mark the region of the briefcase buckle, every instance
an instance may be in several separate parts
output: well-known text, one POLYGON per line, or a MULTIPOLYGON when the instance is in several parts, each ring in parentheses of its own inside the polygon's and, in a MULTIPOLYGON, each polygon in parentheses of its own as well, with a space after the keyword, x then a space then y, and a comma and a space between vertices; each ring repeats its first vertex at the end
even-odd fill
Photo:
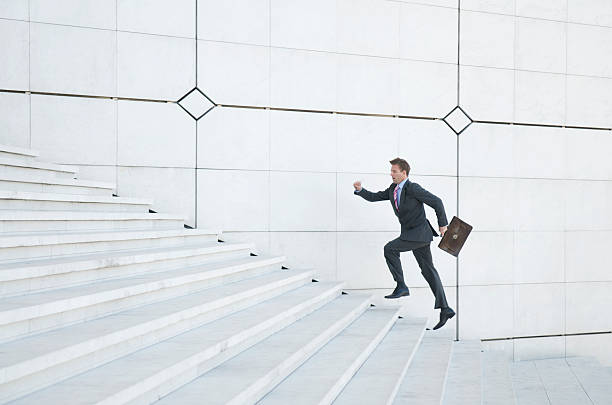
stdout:
POLYGON ((468 236, 472 230, 472 226, 466 223, 460 219, 454 216, 448 226, 448 231, 444 235, 438 246, 439 248, 456 257, 458 256, 468 236))

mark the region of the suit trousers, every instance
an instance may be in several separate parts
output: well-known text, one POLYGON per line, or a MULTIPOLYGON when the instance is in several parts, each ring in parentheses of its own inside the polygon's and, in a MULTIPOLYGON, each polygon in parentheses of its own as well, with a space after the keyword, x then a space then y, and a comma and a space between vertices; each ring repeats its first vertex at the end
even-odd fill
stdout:
POLYGON ((415 258, 421 270, 421 273, 428 283, 435 297, 435 304, 434 308, 446 308, 448 305, 442 283, 438 273, 433 264, 430 246, 431 242, 413 241, 401 240, 399 237, 387 243, 384 247, 384 255, 390 271, 395 281, 399 284, 404 284, 404 280, 400 257, 400 252, 412 251, 415 258))

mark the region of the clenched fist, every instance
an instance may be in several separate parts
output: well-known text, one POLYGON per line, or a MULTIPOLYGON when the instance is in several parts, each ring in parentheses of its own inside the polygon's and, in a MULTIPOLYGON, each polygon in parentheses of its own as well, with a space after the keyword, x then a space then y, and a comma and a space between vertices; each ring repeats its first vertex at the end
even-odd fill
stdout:
POLYGON ((448 226, 442 226, 444 227, 439 227, 440 236, 443 237, 447 230, 448 226))
POLYGON ((357 181, 353 183, 354 188, 358 191, 361 191, 362 188, 361 183, 360 181, 357 181))

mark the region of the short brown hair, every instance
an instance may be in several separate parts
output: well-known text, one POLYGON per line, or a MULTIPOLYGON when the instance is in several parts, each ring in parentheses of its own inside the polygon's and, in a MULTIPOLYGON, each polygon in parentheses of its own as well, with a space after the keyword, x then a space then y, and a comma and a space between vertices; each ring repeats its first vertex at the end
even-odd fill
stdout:
POLYGON ((408 175, 410 171, 410 167, 407 161, 398 157, 390 161, 391 165, 398 165, 401 171, 406 171, 407 176, 408 175))

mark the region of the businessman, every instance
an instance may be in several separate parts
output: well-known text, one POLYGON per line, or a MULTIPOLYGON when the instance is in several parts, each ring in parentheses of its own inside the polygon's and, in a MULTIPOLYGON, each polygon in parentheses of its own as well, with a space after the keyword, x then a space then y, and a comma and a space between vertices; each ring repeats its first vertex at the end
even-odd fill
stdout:
POLYGON ((385 190, 374 193, 364 189, 359 181, 354 182, 354 193, 371 202, 390 200, 391 206, 401 225, 401 233, 399 237, 387 243, 384 247, 384 256, 390 271, 397 285, 393 292, 384 298, 391 299, 409 295, 409 290, 405 283, 400 258, 400 252, 412 251, 421 270, 421 273, 428 283, 435 297, 434 309, 441 308, 440 319, 433 329, 438 329, 454 316, 455 312, 448 305, 439 275, 433 264, 430 244, 434 235, 439 236, 427 219, 423 204, 427 204, 435 210, 441 237, 446 232, 448 223, 443 204, 440 198, 427 191, 418 184, 408 180, 410 166, 404 159, 396 158, 391 161, 391 176, 394 182, 385 190))

